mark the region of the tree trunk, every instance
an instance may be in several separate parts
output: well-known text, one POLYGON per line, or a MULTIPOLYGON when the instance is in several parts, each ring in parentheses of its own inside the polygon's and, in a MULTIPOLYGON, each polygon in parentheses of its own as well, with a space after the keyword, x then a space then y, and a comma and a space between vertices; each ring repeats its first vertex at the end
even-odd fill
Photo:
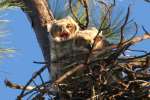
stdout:
MULTIPOLYGON (((25 4, 25 8, 29 10, 30 11, 26 11, 26 10, 22 8, 24 12, 26 12, 28 16, 30 19, 32 26, 34 30, 39 44, 43 54, 45 61, 46 62, 47 62, 49 67, 50 67, 50 44, 49 42, 47 28, 47 24, 52 22, 54 18, 52 13, 50 9, 49 10, 47 0, 18 0, 20 3, 20 1, 24 3, 25 4)), ((50 68, 49 69, 48 67, 49 71, 50 71, 50 68)))

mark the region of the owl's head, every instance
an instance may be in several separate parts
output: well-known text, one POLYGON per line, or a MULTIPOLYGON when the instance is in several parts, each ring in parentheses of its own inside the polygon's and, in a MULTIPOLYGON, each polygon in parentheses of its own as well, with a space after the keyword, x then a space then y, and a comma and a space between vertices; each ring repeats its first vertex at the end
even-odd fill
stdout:
POLYGON ((68 17, 58 20, 54 20, 53 23, 48 25, 48 32, 52 33, 51 34, 52 39, 57 42, 60 42, 69 40, 75 37, 76 33, 79 31, 79 27, 78 24, 74 21, 72 17, 68 16, 68 17))

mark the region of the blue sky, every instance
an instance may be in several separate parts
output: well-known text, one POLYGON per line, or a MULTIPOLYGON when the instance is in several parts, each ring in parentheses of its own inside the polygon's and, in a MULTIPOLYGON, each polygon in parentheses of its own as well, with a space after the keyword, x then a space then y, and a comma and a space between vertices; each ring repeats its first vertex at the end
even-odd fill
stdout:
POLYGON ((14 56, 13 57, 9 59, 4 59, 0 65, 0 93, 1 91, 0 97, 6 100, 14 100, 20 91, 18 91, 11 89, 5 87, 7 86, 4 86, 4 79, 9 79, 14 82, 23 84, 31 77, 33 72, 34 72, 42 66, 40 65, 35 64, 31 63, 35 60, 36 61, 43 61, 42 59, 42 55, 36 40, 35 35, 25 15, 21 10, 17 9, 10 9, 5 12, 6 16, 4 16, 4 19, 9 19, 10 21, 7 25, 7 30, 8 28, 10 32, 9 32, 6 40, 11 41, 6 45, 8 46, 16 49, 16 53, 12 55, 14 56))
MULTIPOLYGON (((6 59, 5 58, 1 64, 0 62, 0 98, 4 100, 14 100, 16 97, 20 92, 19 90, 16 90, 8 88, 5 86, 3 81, 6 79, 9 79, 14 82, 22 84, 25 84, 31 76, 33 72, 34 72, 42 66, 40 65, 35 64, 31 63, 35 60, 36 61, 43 61, 43 58, 39 47, 34 33, 27 19, 25 14, 19 9, 8 9, 10 10, 6 10, 4 14, 6 15, 1 18, 2 19, 9 19, 10 21, 8 25, 7 23, 7 29, 9 29, 10 33, 9 31, 7 38, 6 36, 6 41, 11 41, 6 45, 8 46, 16 49, 17 51, 14 55, 13 53, 13 58, 6 59)), ((142 0, 134 0, 136 1, 132 7, 132 18, 140 25, 144 25, 147 30, 150 31, 150 14, 149 12, 150 8, 150 4, 142 2, 142 0)), ((149 46, 150 40, 148 40, 143 44, 145 45, 141 44, 137 46, 139 48, 137 49, 142 49, 150 51, 150 44, 149 46)), ((117 0, 121 2, 121 6, 124 6, 128 4, 129 2, 126 2, 129 0, 123 1, 125 0, 117 0)), ((134 2, 130 2, 131 3, 133 3, 134 2)))

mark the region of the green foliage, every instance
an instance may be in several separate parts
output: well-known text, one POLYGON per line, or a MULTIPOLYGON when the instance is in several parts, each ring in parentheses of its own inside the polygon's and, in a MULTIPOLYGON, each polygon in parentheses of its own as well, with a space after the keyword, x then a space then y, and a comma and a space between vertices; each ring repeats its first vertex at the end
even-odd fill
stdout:
MULTIPOLYGON (((124 22, 126 18, 126 10, 122 10, 124 9, 119 6, 115 5, 117 6, 111 6, 111 4, 110 3, 102 2, 104 3, 97 2, 97 4, 100 5, 96 8, 99 9, 100 15, 99 20, 93 20, 94 23, 98 22, 100 23, 95 25, 95 27, 99 28, 100 26, 102 29, 106 29, 103 32, 103 34, 107 39, 109 42, 118 43, 120 38, 121 28, 124 23, 124 22)), ((129 18, 128 22, 127 23, 124 28, 124 33, 125 37, 130 37, 131 34, 131 36, 136 32, 137 28, 136 23, 131 19, 129 18)), ((95 16, 97 16, 96 14, 95 16)))
MULTIPOLYGON (((2 20, 4 19, 0 20, 0 60, 5 57, 11 57, 11 54, 15 52, 15 50, 11 48, 7 47, 3 45, 2 41, 4 41, 5 44, 5 41, 3 39, 5 38, 8 31, 5 29, 5 24, 6 24, 10 21, 6 20, 2 20)), ((0 5, 0 11, 4 10, 5 9, 14 5, 15 4, 10 3, 10 0, 4 0, 6 1, 2 0, 1 0, 0 5)))
MULTIPOLYGON (((108 9, 110 6, 111 5, 110 2, 105 3, 107 2, 100 3, 99 1, 95 0, 89 0, 88 3, 89 21, 89 25, 88 27, 94 26, 95 27, 98 29, 99 29, 100 25, 102 29, 108 27, 108 28, 103 31, 103 34, 109 42, 116 43, 118 43, 120 38, 120 34, 121 30, 120 29, 124 22, 125 18, 126 11, 121 8, 123 10, 119 10, 117 6, 111 8, 108 15, 108 9)), ((50 8, 51 8, 56 19, 59 19, 69 15, 74 16, 72 17, 76 16, 80 23, 81 24, 85 25, 86 21, 86 13, 85 9, 80 1, 81 0, 71 0, 72 10, 74 12, 71 12, 69 5, 69 0, 65 1, 67 0, 62 1, 58 0, 51 0, 50 4, 50 8)), ((129 35, 133 35, 135 33, 136 29, 136 27, 134 21, 130 20, 129 19, 128 23, 124 29, 124 34, 127 36, 129 36, 128 32, 129 33, 134 33, 129 35)))
POLYGON ((5 57, 11 57, 11 54, 15 52, 15 50, 11 48, 5 46, 2 42, 2 40, 5 44, 5 41, 3 39, 5 38, 8 31, 2 29, 1 27, 3 27, 5 23, 6 25, 8 21, 6 20, 0 20, 0 60, 5 57))
POLYGON ((13 2, 13 0, 0 0, 0 9, 4 9, 12 7, 17 7, 15 6, 19 7, 24 8, 24 4, 20 2, 13 2))

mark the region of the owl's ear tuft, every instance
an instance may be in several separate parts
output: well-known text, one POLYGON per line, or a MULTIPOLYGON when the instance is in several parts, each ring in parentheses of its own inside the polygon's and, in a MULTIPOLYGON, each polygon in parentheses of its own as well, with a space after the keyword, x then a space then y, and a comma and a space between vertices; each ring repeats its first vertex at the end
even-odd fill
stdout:
POLYGON ((70 20, 74 19, 70 16, 65 17, 70 20))
POLYGON ((47 24, 47 32, 51 32, 51 29, 53 25, 56 21, 55 19, 53 22, 52 20, 52 22, 47 24))
POLYGON ((70 21, 71 23, 75 24, 76 22, 71 16, 67 16, 66 19, 70 21))
POLYGON ((51 31, 52 23, 48 23, 50 24, 47 24, 47 32, 50 32, 51 31))

